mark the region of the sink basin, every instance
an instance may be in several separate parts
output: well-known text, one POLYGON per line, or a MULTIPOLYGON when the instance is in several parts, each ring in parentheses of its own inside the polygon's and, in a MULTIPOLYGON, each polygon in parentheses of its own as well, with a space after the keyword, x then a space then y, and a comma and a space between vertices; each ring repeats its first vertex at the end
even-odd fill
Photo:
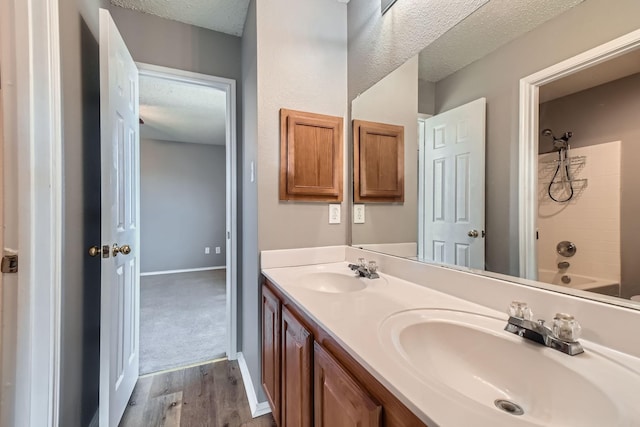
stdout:
POLYGON ((346 293, 362 291, 368 288, 381 285, 385 280, 384 278, 372 279, 360 278, 348 273, 320 271, 305 274, 299 277, 297 286, 318 292, 329 293, 346 293))
POLYGON ((502 330, 507 321, 477 314, 450 310, 419 309, 401 312, 390 316, 382 323, 379 332, 384 347, 400 359, 401 363, 427 385, 448 396, 454 401, 483 412, 494 411, 497 425, 530 426, 601 426, 605 425, 630 426, 640 421, 640 413, 633 401, 640 379, 637 373, 596 352, 587 350, 582 354, 573 357, 528 341, 502 330))

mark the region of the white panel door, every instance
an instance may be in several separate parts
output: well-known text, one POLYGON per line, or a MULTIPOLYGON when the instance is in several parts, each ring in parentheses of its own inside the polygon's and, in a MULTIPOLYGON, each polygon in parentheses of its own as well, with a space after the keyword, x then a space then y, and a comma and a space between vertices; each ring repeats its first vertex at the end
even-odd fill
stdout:
POLYGON ((126 407, 138 377, 139 351, 139 135, 138 70, 121 37, 108 11, 101 9, 100 14, 101 143, 101 230, 102 252, 101 292, 100 373, 100 425, 106 427, 117 426, 126 407))
POLYGON ((420 162, 424 171, 423 186, 420 190, 421 194, 423 218, 419 240, 419 251, 426 260, 475 268, 484 269, 485 184, 485 134, 486 100, 482 98, 470 103, 424 120, 421 145, 420 162))

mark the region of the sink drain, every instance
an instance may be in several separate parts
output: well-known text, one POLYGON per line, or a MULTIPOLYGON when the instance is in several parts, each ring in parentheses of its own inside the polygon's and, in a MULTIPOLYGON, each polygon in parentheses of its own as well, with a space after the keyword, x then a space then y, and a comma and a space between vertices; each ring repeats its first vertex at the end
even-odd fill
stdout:
POLYGON ((510 414, 519 416, 524 414, 524 410, 518 405, 510 401, 501 399, 494 400, 494 403, 497 408, 505 412, 510 414))

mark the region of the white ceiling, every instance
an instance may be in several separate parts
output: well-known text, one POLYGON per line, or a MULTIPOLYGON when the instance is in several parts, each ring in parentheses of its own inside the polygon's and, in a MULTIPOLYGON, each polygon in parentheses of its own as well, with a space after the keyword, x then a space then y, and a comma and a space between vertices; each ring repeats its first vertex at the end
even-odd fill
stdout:
POLYGON ((140 138, 180 142, 220 145, 225 145, 226 139, 225 125, 226 109, 226 95, 223 91, 209 87, 146 76, 141 76, 139 93, 140 105, 140 116, 144 122, 140 127, 140 138))
POLYGON ((111 0, 112 4, 118 6, 197 26, 237 36, 242 36, 245 21, 250 0, 111 0))
POLYGON ((431 82, 437 82, 444 78, 492 52, 501 46, 532 30, 541 24, 585 0, 491 0, 422 51, 419 58, 420 63, 419 67, 420 79, 431 82))

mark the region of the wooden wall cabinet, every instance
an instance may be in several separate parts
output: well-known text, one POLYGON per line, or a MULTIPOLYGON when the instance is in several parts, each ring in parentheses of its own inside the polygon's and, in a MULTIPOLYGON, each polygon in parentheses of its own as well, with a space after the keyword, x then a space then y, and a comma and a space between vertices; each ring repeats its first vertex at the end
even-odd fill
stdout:
POLYGON ((341 202, 343 198, 343 141, 344 135, 343 118, 284 109, 280 109, 280 116, 281 126, 279 200, 315 201, 320 202, 341 202))
POLYGON ((383 203, 404 202, 404 127, 400 126, 359 120, 353 120, 354 148, 354 202, 358 203, 385 202, 383 203))
POLYGON ((427 427, 418 418, 351 356, 325 331, 321 328, 274 285, 265 279, 262 289, 263 329, 262 371, 263 384, 278 427, 359 427, 427 427), (280 333, 272 333, 277 318, 280 318, 280 333), (272 384, 275 377, 281 380, 279 385, 272 384), (280 339, 279 351, 275 349, 276 340, 280 339), (273 362, 279 353, 279 363, 273 362), (273 313, 277 307, 280 313, 273 313), (279 389, 280 395, 274 395, 279 389))

